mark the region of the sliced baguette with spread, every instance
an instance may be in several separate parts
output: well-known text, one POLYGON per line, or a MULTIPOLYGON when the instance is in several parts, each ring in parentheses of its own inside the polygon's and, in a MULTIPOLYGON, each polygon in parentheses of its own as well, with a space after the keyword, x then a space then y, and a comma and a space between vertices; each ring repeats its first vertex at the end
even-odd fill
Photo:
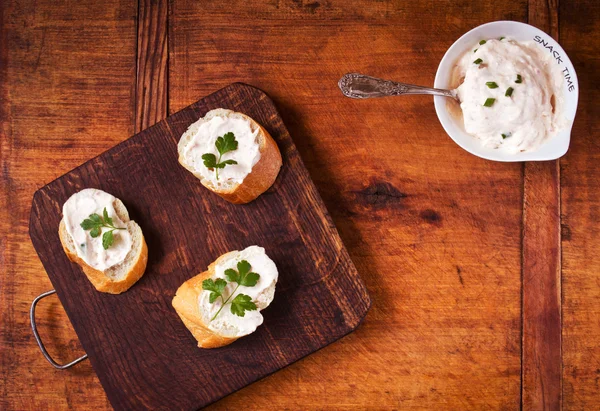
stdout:
POLYGON ((95 189, 85 189, 71 196, 63 206, 63 217, 59 226, 59 236, 64 250, 69 259, 79 265, 90 281, 98 291, 114 294, 122 293, 128 289, 141 278, 147 265, 148 249, 141 229, 138 224, 130 220, 127 209, 120 200, 103 191, 95 189), (85 219, 89 219, 93 213, 101 219, 97 222, 107 222, 104 217, 108 217, 114 230, 110 227, 102 227, 96 237, 91 236, 93 229, 84 229, 81 225, 85 219), (105 249, 106 234, 111 231, 112 244, 105 249))
POLYGON ((200 348, 215 348, 225 346, 244 336, 254 332, 263 321, 263 317, 260 311, 268 306, 273 300, 278 274, 275 264, 266 254, 263 248, 256 246, 251 246, 241 251, 232 251, 223 255, 209 265, 208 269, 183 283, 176 292, 172 304, 184 324, 196 339, 200 348), (244 295, 255 307, 244 312, 236 314, 231 302, 236 300, 237 295, 244 295), (256 280, 249 283, 254 285, 245 286, 230 280, 232 271, 236 273, 250 272, 246 275, 257 274, 256 280), (223 282, 227 281, 227 285, 222 287, 222 294, 213 299, 211 291, 206 289, 206 280, 214 284, 218 281, 223 282), (243 271, 245 262, 248 269, 243 271))
POLYGON ((188 130, 183 134, 178 144, 179 163, 199 179, 204 186, 231 203, 238 204, 247 203, 254 200, 274 183, 282 164, 282 157, 276 143, 266 130, 254 120, 244 114, 221 108, 209 111, 205 116, 189 126, 188 130), (234 148, 222 153, 218 147, 220 139, 230 132, 235 139, 234 148), (221 164, 217 167, 207 166, 204 155, 212 156, 213 163, 221 164))

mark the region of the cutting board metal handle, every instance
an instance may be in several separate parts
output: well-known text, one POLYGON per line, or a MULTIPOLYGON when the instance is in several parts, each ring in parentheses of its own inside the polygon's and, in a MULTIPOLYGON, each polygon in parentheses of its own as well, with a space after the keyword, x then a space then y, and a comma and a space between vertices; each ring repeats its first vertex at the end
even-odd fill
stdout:
POLYGON ((35 319, 35 309, 38 302, 42 299, 48 296, 56 293, 56 290, 50 290, 50 291, 43 293, 34 299, 31 306, 30 311, 30 318, 31 326, 34 336, 41 351, 44 356, 49 363, 54 367, 61 370, 67 369, 88 358, 88 355, 86 354, 68 363, 63 365, 59 364, 53 360, 47 351, 39 336, 35 319))

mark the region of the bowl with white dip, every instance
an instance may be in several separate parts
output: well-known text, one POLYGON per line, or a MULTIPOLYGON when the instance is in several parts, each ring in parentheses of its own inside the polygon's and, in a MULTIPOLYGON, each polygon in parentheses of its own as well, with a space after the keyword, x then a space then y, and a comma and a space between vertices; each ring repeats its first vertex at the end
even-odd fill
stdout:
POLYGON ((435 77, 435 88, 456 89, 461 104, 450 99, 438 96, 434 97, 435 109, 441 123, 448 135, 461 147, 474 155, 490 160, 510 162, 519 161, 541 161, 559 158, 568 150, 571 131, 577 108, 579 88, 574 67, 563 49, 553 38, 537 28, 524 23, 509 21, 498 21, 479 26, 465 34, 450 47, 441 61, 435 77))

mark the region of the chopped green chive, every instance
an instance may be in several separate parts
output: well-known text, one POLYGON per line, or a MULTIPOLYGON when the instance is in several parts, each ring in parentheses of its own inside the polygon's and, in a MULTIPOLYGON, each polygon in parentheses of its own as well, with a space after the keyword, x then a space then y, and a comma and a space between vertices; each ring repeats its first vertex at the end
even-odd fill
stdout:
POLYGON ((479 49, 476 49, 472 52, 475 52, 479 49))
POLYGON ((474 64, 478 64, 482 63, 483 60, 480 58, 479 58, 475 60, 474 63, 474 64))
POLYGON ((495 98, 487 98, 484 104, 482 105, 486 107, 491 107, 494 103, 495 102, 495 98))
POLYGON ((520 83, 518 84, 522 83, 522 78, 520 74, 517 74, 517 80, 516 78, 515 83, 520 83))
POLYGON ((510 97, 512 94, 514 89, 511 87, 509 87, 506 91, 505 96, 510 97))
POLYGON ((481 45, 484 45, 486 42, 486 40, 482 40, 478 43, 481 45))
POLYGON ((502 138, 505 139, 511 136, 511 133, 509 133, 503 134, 505 133, 501 134, 502 138))
POLYGON ((493 89, 498 88, 498 87, 497 83, 493 82, 486 82, 486 86, 491 89, 493 89))
POLYGON ((499 41, 501 41, 506 37, 503 36, 499 38, 499 41))

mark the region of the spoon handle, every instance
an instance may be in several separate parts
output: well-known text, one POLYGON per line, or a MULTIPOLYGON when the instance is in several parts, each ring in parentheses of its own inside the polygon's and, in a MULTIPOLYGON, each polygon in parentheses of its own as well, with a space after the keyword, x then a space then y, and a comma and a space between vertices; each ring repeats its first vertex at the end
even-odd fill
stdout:
POLYGON ((390 81, 377 78, 356 73, 350 73, 345 75, 339 80, 338 85, 343 94, 348 97, 358 99, 391 96, 417 94, 437 95, 457 99, 456 93, 452 90, 448 90, 432 88, 390 81))

